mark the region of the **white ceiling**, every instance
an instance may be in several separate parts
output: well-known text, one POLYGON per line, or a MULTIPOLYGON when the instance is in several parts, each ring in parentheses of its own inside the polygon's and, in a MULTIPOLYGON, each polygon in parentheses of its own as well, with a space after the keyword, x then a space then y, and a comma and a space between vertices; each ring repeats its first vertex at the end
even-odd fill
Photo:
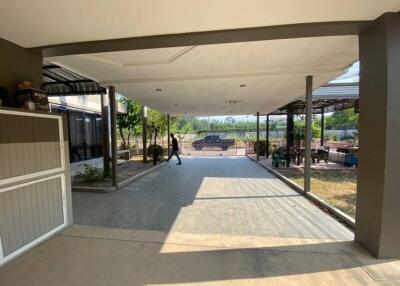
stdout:
POLYGON ((317 87, 340 75, 343 69, 358 58, 357 36, 338 37, 307 38, 198 46, 105 53, 47 58, 47 60, 81 73, 96 80, 105 85, 114 85, 119 93, 166 113, 174 115, 211 115, 234 114, 253 114, 258 111, 263 113, 270 112, 303 95, 305 91, 305 76, 315 75, 314 83, 317 87), (246 87, 239 87, 244 83, 246 87))
MULTIPOLYGON (((249 114, 257 112, 269 112, 303 95, 305 90, 305 76, 311 74, 315 76, 314 87, 318 87, 341 74, 344 68, 358 59, 358 41, 356 36, 295 39, 268 41, 131 51, 49 58, 45 60, 59 64, 103 83, 116 86, 118 92, 159 110, 174 115, 198 115, 249 114), (247 85, 241 89, 240 84, 247 85)), ((151 35, 300 23, 338 21, 373 20, 385 12, 400 10, 400 0, 338 0, 332 1, 310 0, 249 0, 245 1, 227 0, 135 0, 73 0, 65 1, 43 0, 0 0, 0 36, 24 47, 34 47, 55 44, 151 35)))
POLYGON ((0 0, 0 37, 16 43, 24 47, 32 47, 55 44, 121 38, 139 36, 238 28, 316 22, 362 20, 373 20, 386 11, 400 11, 400 0, 394 0, 248 0, 244 1, 238 0, 33 0, 0 0))

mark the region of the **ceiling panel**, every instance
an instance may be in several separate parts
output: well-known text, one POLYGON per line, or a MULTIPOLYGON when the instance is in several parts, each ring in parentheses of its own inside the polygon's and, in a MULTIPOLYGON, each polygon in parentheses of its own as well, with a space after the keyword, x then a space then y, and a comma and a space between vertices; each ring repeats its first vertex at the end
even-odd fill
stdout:
POLYGON ((337 0, 333 1, 309 0, 251 0, 243 1, 221 0, 112 0, 71 0, 65 1, 43 0, 1 0, 0 5, 0 37, 18 44, 24 47, 33 47, 56 44, 142 36, 239 28, 317 22, 368 20, 374 20, 386 11, 398 11, 400 7, 400 0, 337 0))
MULTIPOLYGON (((315 76, 315 87, 334 79, 345 67, 358 59, 358 41, 356 36, 296 39, 157 49, 68 56, 46 59, 107 85, 115 85, 120 93, 171 114, 217 114, 267 112, 304 94, 304 77, 311 74, 315 76), (246 88, 237 88, 241 84, 246 84, 246 88), (154 91, 162 88, 161 92, 154 91)), ((67 1, 37 0, 33 2, 29 0, 1 0, 0 5, 0 36, 25 47, 33 47, 56 44, 143 36, 289 24, 337 21, 374 20, 385 12, 400 10, 400 0, 381 0, 377 1, 355 0, 322 1, 318 0, 252 0, 246 1, 216 0, 159 0, 73 0, 67 1), (22 18, 20 12, 28 9, 22 18)))
POLYGON ((71 69, 98 81, 104 85, 114 85, 119 93, 163 112, 175 115, 203 115, 246 114, 258 112, 269 112, 303 95, 305 90, 305 77, 310 74, 315 76, 315 88, 340 75, 345 67, 358 59, 358 41, 356 36, 334 37, 307 38, 212 45, 166 49, 158 49, 56 57, 45 59, 54 63, 71 69), (122 59, 126 63, 142 63, 130 65, 116 64, 110 60, 114 58, 122 59), (241 88, 241 83, 246 86, 241 88))

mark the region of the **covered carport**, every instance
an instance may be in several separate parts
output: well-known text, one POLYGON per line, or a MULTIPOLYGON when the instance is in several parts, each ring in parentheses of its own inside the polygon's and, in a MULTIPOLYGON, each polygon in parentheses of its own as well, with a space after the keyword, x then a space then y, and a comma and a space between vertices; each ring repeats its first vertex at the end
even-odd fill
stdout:
MULTIPOLYGON (((18 18, 21 2, 3 1, 5 13, 0 20, 2 37, 53 63, 67 68, 119 91, 126 96, 171 115, 267 114, 302 96, 306 95, 307 135, 306 153, 310 151, 310 137, 312 89, 321 86, 341 74, 343 69, 359 58, 361 63, 360 86, 360 159, 355 240, 377 258, 396 258, 400 256, 399 194, 396 164, 400 160, 399 143, 399 83, 396 79, 400 63, 398 56, 400 29, 399 1, 391 0, 369 2, 361 1, 337 1, 329 3, 311 0, 306 2, 292 1, 275 2, 259 1, 237 4, 230 1, 186 3, 175 1, 165 1, 156 4, 141 2, 132 7, 123 1, 98 4, 80 2, 73 5, 69 2, 42 1, 43 5, 33 7, 26 17, 18 18), (46 14, 38 21, 38 15, 46 14)), ((259 275, 214 275, 222 280, 260 278, 268 275, 261 271, 259 275)), ((216 281, 198 278, 193 280, 165 279, 152 279, 152 284, 216 281)), ((306 270, 282 272, 276 268, 276 274, 269 277, 310 273, 306 270)), ((101 239, 115 239, 107 230, 99 230, 101 239)), ((193 256, 185 259, 177 258, 176 263, 189 262, 193 256)), ((229 256, 227 263, 243 253, 239 252, 229 256)), ((351 263, 337 263, 362 271, 351 263)), ((168 251, 175 254, 181 250, 172 246, 168 251)), ((69 251, 73 244, 70 240, 64 250, 69 251)), ((50 251, 56 247, 53 240, 48 246, 50 251)), ((131 235, 121 231, 119 239, 131 235)), ((333 270, 321 267, 319 273, 333 270)), ((32 260, 38 259, 39 253, 33 253, 32 260)), ((268 261, 266 268, 278 264, 268 261)), ((203 244, 193 255, 205 249, 203 244)), ((251 263, 259 262, 263 258, 255 258, 251 263)), ((171 274, 179 276, 179 271, 175 269, 171 274)), ((86 236, 77 230, 76 236, 86 236)), ((300 252, 306 249, 293 247, 300 252)), ((307 183, 309 175, 305 171, 307 183)), ((127 283, 128 278, 119 284, 127 283)))
POLYGON ((354 234, 338 221, 326 214, 302 196, 246 157, 185 157, 182 167, 171 163, 116 192, 100 194, 79 192, 73 194, 74 225, 52 240, 17 260, 18 266, 11 264, 0 271, 0 281, 7 285, 20 278, 21 273, 29 273, 31 279, 43 285, 73 271, 74 275, 69 275, 59 284, 72 285, 81 283, 87 285, 129 283, 123 281, 129 281, 134 285, 195 283, 234 283, 238 285, 288 282, 295 282, 298 277, 304 275, 302 283, 312 284, 312 277, 317 277, 328 285, 337 279, 348 285, 361 285, 369 283, 370 279, 361 269, 369 270, 364 260, 369 256, 352 242, 354 234), (50 269, 52 264, 57 266, 45 276, 31 269, 29 262, 37 259, 37 268, 50 269), (351 259, 361 259, 361 263, 354 263, 351 259))

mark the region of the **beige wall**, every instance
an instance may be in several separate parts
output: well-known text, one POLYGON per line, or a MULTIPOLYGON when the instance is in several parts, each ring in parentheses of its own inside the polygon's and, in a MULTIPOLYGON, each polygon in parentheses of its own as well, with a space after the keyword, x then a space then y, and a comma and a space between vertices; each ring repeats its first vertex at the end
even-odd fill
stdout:
POLYGON ((61 159, 58 129, 58 120, 38 117, 29 117, 29 121, 25 116, 10 114, 0 114, 0 155, 2 159, 0 163, 0 180, 8 178, 61 167, 61 159))
MULTIPOLYGON (((14 95, 17 83, 26 80, 31 81, 34 87, 40 87, 42 80, 42 58, 40 55, 32 54, 25 49, 15 44, 0 38, 0 85, 10 91, 10 95, 14 95)), ((8 99, 6 103, 11 105, 15 103, 15 99, 13 96, 8 99)))

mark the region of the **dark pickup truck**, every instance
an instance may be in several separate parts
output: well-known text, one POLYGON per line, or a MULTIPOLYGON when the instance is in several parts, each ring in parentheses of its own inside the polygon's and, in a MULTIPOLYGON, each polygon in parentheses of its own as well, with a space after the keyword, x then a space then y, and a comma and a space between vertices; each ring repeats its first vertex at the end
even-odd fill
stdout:
POLYGON ((192 145, 195 149, 196 150, 202 150, 203 148, 212 147, 219 147, 223 150, 228 150, 229 147, 234 145, 235 141, 232 139, 222 139, 217 135, 208 135, 210 136, 205 136, 205 138, 203 139, 197 140, 192 143, 192 145))

